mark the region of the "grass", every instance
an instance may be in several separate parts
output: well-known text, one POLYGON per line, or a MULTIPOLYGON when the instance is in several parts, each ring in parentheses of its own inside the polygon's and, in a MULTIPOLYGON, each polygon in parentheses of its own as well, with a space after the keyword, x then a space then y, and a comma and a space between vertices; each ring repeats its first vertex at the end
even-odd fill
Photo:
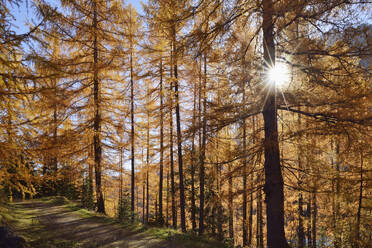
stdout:
MULTIPOLYGON (((72 202, 63 197, 48 197, 30 201, 33 203, 46 203, 55 206, 62 206, 67 210, 76 214, 82 219, 90 219, 95 222, 118 226, 129 233, 141 233, 148 237, 152 237, 159 240, 165 240, 181 248, 224 248, 228 246, 219 242, 208 236, 197 236, 193 233, 183 233, 177 230, 167 228, 148 226, 139 223, 129 224, 120 222, 116 219, 81 208, 78 203, 72 202)), ((80 248, 84 245, 76 241, 56 239, 53 232, 47 229, 39 222, 37 217, 43 214, 40 210, 31 208, 25 208, 20 205, 13 203, 0 206, 0 223, 10 226, 18 235, 22 236, 31 247, 56 248, 80 248)))
POLYGON ((225 248, 230 246, 219 242, 212 238, 205 235, 200 237, 191 232, 183 233, 177 230, 170 228, 148 226, 138 222, 133 224, 123 223, 117 219, 91 211, 81 208, 77 203, 68 202, 66 205, 67 208, 79 214, 83 218, 97 218, 104 223, 108 223, 121 225, 124 228, 133 232, 144 232, 146 235, 151 236, 157 239, 173 241, 178 244, 182 247, 187 248, 225 248))
MULTIPOLYGON (((38 220, 37 217, 41 213, 36 209, 29 209, 23 208, 15 203, 5 203, 0 208, 0 224, 8 226, 20 236, 24 238, 28 244, 32 247, 49 248, 79 248, 83 246, 77 242, 68 240, 54 239, 50 239, 50 233, 45 228, 38 220)), ((63 197, 48 197, 43 199, 31 200, 40 202, 49 203, 53 205, 59 205, 64 204, 69 201, 63 197)))

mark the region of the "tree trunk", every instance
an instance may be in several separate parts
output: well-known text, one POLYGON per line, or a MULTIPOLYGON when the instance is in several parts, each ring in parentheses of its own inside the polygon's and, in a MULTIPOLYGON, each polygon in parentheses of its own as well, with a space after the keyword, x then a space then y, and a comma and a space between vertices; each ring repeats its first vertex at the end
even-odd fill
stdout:
POLYGON ((164 225, 163 212, 163 148, 164 150, 163 143, 163 91, 163 73, 162 60, 162 56, 160 59, 160 158, 159 179, 159 217, 158 221, 160 225, 164 225))
MULTIPOLYGON (((195 159, 196 161, 195 152, 195 131, 193 131, 192 136, 192 140, 191 161, 191 214, 192 230, 196 232, 196 215, 195 194, 195 159)), ((195 82, 194 87, 193 108, 192 128, 195 128, 196 120, 196 107, 197 89, 197 85, 195 82)))
MULTIPOLYGON (((266 207, 267 225, 267 244, 269 248, 279 247, 282 248, 288 247, 285 237, 284 226, 284 203, 283 182, 280 161, 277 120, 276 93, 275 85, 274 87, 268 87, 266 100, 263 111, 265 136, 264 145, 265 161, 264 165, 265 171, 265 187, 264 185, 266 207)), ((272 0, 263 0, 263 42, 265 67, 268 68, 275 65, 275 51, 273 30, 274 28, 272 17, 274 13, 272 0)))
POLYGON ((147 112, 147 117, 146 142, 146 148, 147 146, 146 153, 146 223, 149 223, 149 203, 150 199, 149 194, 149 171, 150 153, 150 119, 149 112, 147 112))
POLYGON ((166 193, 167 191, 166 196, 166 226, 169 227, 169 187, 170 189, 169 184, 169 169, 167 172, 167 188, 166 193))
MULTIPOLYGON (((243 234, 242 232, 243 240, 243 247, 248 245, 247 228, 247 161, 246 157, 247 155, 246 134, 246 121, 244 118, 242 123, 243 139, 243 152, 244 156, 243 161, 243 208, 242 206, 243 212, 243 219, 242 228, 243 234)), ((243 88, 243 105, 245 102, 245 91, 243 88)))
POLYGON ((130 113, 131 117, 131 210, 132 214, 131 212, 132 219, 131 217, 132 222, 134 222, 135 204, 135 155, 134 138, 135 140, 134 133, 134 92, 133 71, 133 56, 132 52, 133 48, 132 47, 132 42, 130 42, 130 93, 130 99, 131 109, 130 113))
POLYGON ((229 224, 229 237, 232 241, 233 246, 234 244, 234 226, 233 217, 234 213, 233 208, 233 197, 232 192, 233 182, 231 172, 232 174, 231 163, 228 163, 228 175, 229 173, 228 180, 228 200, 229 218, 228 222, 229 224))
POLYGON ((94 104, 95 108, 94 127, 94 152, 96 180, 96 186, 97 208, 97 212, 101 213, 105 213, 105 209, 103 195, 102 191, 101 172, 102 168, 101 167, 102 152, 101 141, 101 105, 100 86, 98 76, 98 55, 97 32, 97 10, 96 1, 93 1, 93 27, 94 31, 93 50, 93 63, 94 73, 93 77, 94 87, 94 104))
POLYGON ((317 240, 317 235, 316 231, 317 225, 317 203, 316 192, 314 189, 314 192, 312 194, 312 248, 316 248, 317 244, 316 242, 317 240))
POLYGON ((158 218, 158 200, 157 196, 158 198, 158 194, 156 191, 155 200, 155 220, 159 219, 158 218))
MULTIPOLYGON (((256 192, 257 197, 256 202, 257 215, 256 220, 256 246, 257 248, 261 248, 263 247, 262 238, 262 202, 261 189, 258 189, 257 194, 256 192)), ((259 181, 258 179, 257 181, 259 181)))
POLYGON ((363 194, 363 153, 361 149, 360 154, 360 185, 359 190, 358 207, 357 214, 356 227, 356 231, 355 242, 354 246, 357 248, 359 248, 360 233, 361 217, 362 202, 363 194))
MULTIPOLYGON (((298 140, 298 168, 298 176, 299 180, 298 185, 300 189, 299 195, 298 198, 298 245, 297 243, 298 248, 303 248, 305 244, 305 236, 303 222, 303 204, 302 183, 302 161, 301 156, 303 156, 302 150, 300 145, 302 141, 301 139, 301 135, 299 135, 298 140)), ((301 128, 301 117, 299 113, 298 116, 298 127, 301 128)))
POLYGON ((206 86, 207 80, 206 76, 207 70, 207 61, 205 53, 204 55, 204 81, 202 90, 203 100, 203 116, 202 131, 201 150, 199 155, 200 159, 199 175, 200 183, 200 198, 199 219, 199 235, 202 235, 204 231, 204 188, 205 178, 204 172, 205 168, 204 167, 206 139, 206 86))
MULTIPOLYGON (((252 169, 251 172, 250 180, 251 186, 250 196, 249 209, 248 228, 248 241, 247 245, 249 246, 252 244, 253 234, 252 230, 253 226, 253 194, 254 178, 254 174, 252 169)), ((252 116, 252 144, 254 147, 255 143, 255 116, 252 116)), ((254 162, 253 164, 252 162, 252 168, 256 167, 255 166, 254 162)))
MULTIPOLYGON (((173 98, 172 94, 173 82, 170 82, 169 99, 169 123, 170 127, 169 134, 170 142, 169 140, 170 156, 170 164, 171 184, 171 192, 172 212, 172 220, 173 228, 176 229, 177 227, 177 214, 175 202, 175 191, 174 170, 174 164, 173 143, 173 98)), ((171 66, 170 70, 171 74, 171 79, 173 76, 173 50, 171 53, 171 66)))
POLYGON ((185 196, 184 192, 183 171, 182 146, 181 122, 180 113, 179 99, 178 78, 177 52, 175 32, 175 30, 173 30, 173 41, 174 71, 174 75, 175 79, 174 86, 176 106, 176 116, 177 138, 177 145, 179 172, 179 177, 180 199, 180 208, 181 226, 182 232, 186 232, 185 209, 185 196))
POLYGON ((307 233, 308 247, 313 247, 312 241, 311 224, 311 213, 310 215, 312 206, 311 204, 312 198, 311 200, 311 195, 309 195, 309 199, 307 205, 307 216, 308 220, 307 229, 307 233))
POLYGON ((145 194, 146 182, 146 178, 144 175, 143 180, 142 196, 142 223, 145 224, 145 194))
POLYGON ((341 247, 342 243, 341 236, 339 228, 339 224, 340 200, 340 161, 340 150, 339 139, 336 139, 336 152, 335 150, 336 156, 336 172, 335 185, 336 189, 335 189, 334 210, 334 225, 335 231, 334 236, 334 247, 337 248, 341 247))

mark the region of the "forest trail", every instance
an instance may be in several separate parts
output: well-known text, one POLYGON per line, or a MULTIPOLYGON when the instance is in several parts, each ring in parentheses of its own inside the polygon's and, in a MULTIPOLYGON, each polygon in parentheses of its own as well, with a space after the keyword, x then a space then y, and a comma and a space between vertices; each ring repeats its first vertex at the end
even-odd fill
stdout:
POLYGON ((124 248, 155 248, 182 247, 182 245, 176 244, 172 241, 158 239, 146 233, 144 228, 126 228, 104 216, 88 216, 83 214, 78 210, 60 203, 40 201, 33 200, 24 202, 12 203, 14 213, 22 213, 23 220, 21 225, 16 225, 15 231, 23 235, 26 239, 31 247, 44 248, 60 247, 79 248, 108 247, 113 248, 117 247, 124 248))

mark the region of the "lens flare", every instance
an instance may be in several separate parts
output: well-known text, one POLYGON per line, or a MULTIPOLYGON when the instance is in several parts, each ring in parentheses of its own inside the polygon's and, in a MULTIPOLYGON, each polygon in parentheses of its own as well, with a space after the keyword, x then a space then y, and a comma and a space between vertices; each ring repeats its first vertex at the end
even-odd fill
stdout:
POLYGON ((274 66, 269 68, 267 72, 267 79, 269 83, 273 84, 277 87, 282 87, 290 81, 290 75, 288 67, 285 63, 277 62, 276 62, 274 66))

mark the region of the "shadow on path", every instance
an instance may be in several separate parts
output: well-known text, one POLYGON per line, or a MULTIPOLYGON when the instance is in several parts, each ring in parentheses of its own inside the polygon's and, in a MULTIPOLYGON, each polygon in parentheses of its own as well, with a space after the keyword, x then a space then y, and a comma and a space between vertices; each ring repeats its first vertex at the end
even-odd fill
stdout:
POLYGON ((19 209, 31 210, 37 217, 33 219, 39 223, 41 227, 30 231, 34 232, 39 238, 30 243, 31 247, 41 248, 50 247, 82 247, 86 248, 101 247, 113 248, 117 247, 130 248, 167 248, 180 247, 169 241, 159 240, 147 235, 141 230, 134 231, 126 229, 121 225, 114 223, 108 223, 103 221, 103 217, 96 216, 92 217, 84 217, 72 210, 68 209, 62 205, 34 201, 26 202, 15 203, 14 206, 19 209), (60 240, 64 243, 69 242, 72 246, 59 246, 47 245, 56 240, 60 240))

